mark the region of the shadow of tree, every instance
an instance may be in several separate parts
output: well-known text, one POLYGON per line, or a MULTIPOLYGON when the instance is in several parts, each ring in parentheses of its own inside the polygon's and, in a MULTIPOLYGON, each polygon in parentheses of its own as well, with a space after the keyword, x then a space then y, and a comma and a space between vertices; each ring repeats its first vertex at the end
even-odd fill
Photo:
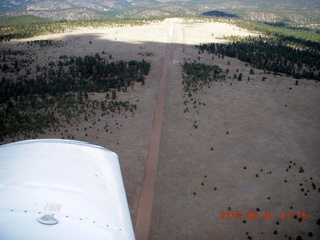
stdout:
POLYGON ((213 11, 208 11, 201 14, 204 16, 220 17, 236 18, 241 18, 238 14, 230 13, 222 11, 216 10, 211 10, 213 11))

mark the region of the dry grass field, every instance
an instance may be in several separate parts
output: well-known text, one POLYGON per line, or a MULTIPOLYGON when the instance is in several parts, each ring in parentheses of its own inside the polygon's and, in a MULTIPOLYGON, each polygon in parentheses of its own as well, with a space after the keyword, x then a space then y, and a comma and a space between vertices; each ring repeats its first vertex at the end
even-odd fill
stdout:
MULTIPOLYGON (((166 100, 152 212, 149 239, 182 239, 290 239, 295 239, 299 236, 303 239, 320 239, 320 163, 320 82, 300 79, 297 86, 293 78, 265 73, 261 70, 253 69, 255 74, 250 74, 251 67, 235 59, 210 55, 205 53, 199 54, 195 44, 223 41, 221 37, 234 35, 245 36, 256 34, 225 23, 185 21, 181 19, 168 19, 164 21, 143 26, 136 26, 90 29, 80 29, 71 33, 38 37, 1 43, 0 47, 25 50, 27 41, 38 39, 53 39, 60 41, 61 45, 42 48, 36 46, 28 50, 35 60, 32 66, 45 65, 50 61, 58 62, 61 55, 80 56, 99 54, 105 58, 112 54, 112 61, 131 59, 151 61, 151 69, 144 86, 136 83, 133 89, 118 94, 118 98, 138 105, 133 114, 95 115, 91 121, 66 126, 58 132, 47 132, 38 138, 67 138, 67 134, 72 134, 76 140, 86 141, 106 147, 119 155, 132 221, 135 226, 142 183, 144 179, 146 159, 166 45, 172 43, 173 53, 168 71, 166 100), (226 80, 213 83, 193 96, 195 103, 187 103, 190 112, 184 112, 188 98, 183 91, 181 64, 186 60, 218 65, 224 70, 229 69, 226 80), (239 81, 233 77, 235 73, 243 73, 243 80, 239 81), (107 121, 109 132, 103 130, 107 121)), ((104 99, 105 93, 89 94, 90 99, 104 99)), ((1 143, 11 142, 10 137, 1 143)))

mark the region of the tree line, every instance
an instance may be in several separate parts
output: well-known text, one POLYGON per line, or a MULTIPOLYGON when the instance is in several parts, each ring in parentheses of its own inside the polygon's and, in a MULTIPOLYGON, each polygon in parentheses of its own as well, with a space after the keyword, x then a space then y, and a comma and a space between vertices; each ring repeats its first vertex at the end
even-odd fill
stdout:
POLYGON ((114 89, 126 91, 128 87, 137 82, 144 84, 145 76, 149 73, 150 67, 150 63, 144 60, 140 61, 135 60, 110 62, 105 60, 101 60, 99 54, 95 56, 75 57, 71 57, 63 61, 59 61, 56 67, 54 63, 50 63, 50 67, 46 70, 42 70, 41 73, 34 78, 27 75, 20 76, 16 82, 10 80, 3 77, 0 82, 0 103, 6 103, 6 101, 12 97, 16 99, 18 96, 29 95, 43 95, 48 94, 52 96, 62 95, 69 92, 77 92, 81 91, 86 92, 107 92, 111 89, 114 89))
MULTIPOLYGON (((202 63, 195 61, 185 60, 182 66, 182 82, 184 93, 183 97, 185 98, 184 103, 185 108, 184 109, 184 113, 187 113, 193 110, 195 110, 198 115, 199 113, 199 108, 206 106, 205 102, 198 99, 199 93, 206 93, 206 88, 212 87, 213 83, 217 81, 221 81, 225 80, 226 76, 225 72, 217 65, 211 65, 202 63), (192 107, 189 105, 192 104, 192 107)), ((192 126, 196 129, 199 127, 197 121, 194 121, 192 126)))
POLYGON ((210 86, 210 84, 214 81, 224 80, 225 79, 225 75, 220 67, 216 65, 209 65, 202 63, 197 62, 195 61, 191 62, 185 61, 183 65, 182 66, 183 74, 182 72, 182 77, 183 81, 182 81, 184 92, 188 94, 189 97, 201 90, 206 86, 210 86))

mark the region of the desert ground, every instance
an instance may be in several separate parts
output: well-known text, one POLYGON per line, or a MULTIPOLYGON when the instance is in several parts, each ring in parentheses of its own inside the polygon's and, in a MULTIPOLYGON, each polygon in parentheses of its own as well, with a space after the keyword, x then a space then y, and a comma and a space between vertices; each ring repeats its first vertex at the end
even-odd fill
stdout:
MULTIPOLYGON (((136 226, 140 205, 140 198, 144 183, 150 142, 163 74, 164 64, 166 64, 165 89, 158 159, 154 173, 154 190, 148 235, 147 239, 290 239, 295 239, 299 236, 303 239, 320 239, 319 219, 320 187, 320 104, 320 82, 300 79, 297 86, 293 78, 266 73, 256 68, 253 75, 249 73, 251 67, 233 58, 213 56, 206 53, 199 54, 195 44, 214 42, 223 42, 222 37, 231 35, 246 36, 257 34, 226 23, 191 21, 179 19, 167 19, 163 21, 141 26, 112 27, 79 29, 69 33, 44 36, 2 43, 0 47, 9 47, 13 49, 25 49, 27 40, 54 39, 61 45, 43 48, 35 47, 30 52, 35 60, 33 66, 46 64, 51 61, 58 61, 61 55, 82 56, 105 52, 112 55, 112 60, 143 59, 151 62, 151 69, 144 86, 137 84, 126 93, 119 93, 118 98, 137 104, 137 110, 131 115, 97 116, 94 121, 65 126, 76 139, 104 146, 118 154, 133 225, 136 226), (181 65, 185 60, 217 65, 230 70, 225 81, 217 82, 197 93, 194 97, 200 104, 196 105, 188 104, 190 112, 184 112, 186 96, 183 90, 181 65), (237 71, 243 74, 243 81, 232 78, 237 71), (111 130, 107 133, 102 129, 107 121, 111 130), (169 60, 167 54, 168 46, 170 51, 169 60), (295 215, 304 217, 295 220, 295 215), (76 128, 86 130, 76 132, 76 128)), ((62 128, 61 133, 51 132, 37 136, 41 138, 67 138, 62 128)), ((90 99, 104 99, 104 93, 90 94, 90 99)), ((7 137, 2 144, 14 140, 7 137)))

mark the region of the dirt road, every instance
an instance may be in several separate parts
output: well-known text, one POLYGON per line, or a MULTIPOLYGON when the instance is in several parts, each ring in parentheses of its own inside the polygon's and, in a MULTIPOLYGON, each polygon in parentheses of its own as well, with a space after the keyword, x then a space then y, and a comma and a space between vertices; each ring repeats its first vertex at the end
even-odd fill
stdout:
POLYGON ((164 56, 160 84, 157 101, 153 122, 148 152, 147 156, 147 160, 145 170, 145 176, 141 192, 136 223, 135 230, 136 240, 146 240, 148 237, 149 228, 151 220, 152 205, 154 193, 154 189, 156 173, 158 164, 160 144, 162 126, 164 109, 165 104, 167 81, 167 75, 168 69, 172 60, 172 53, 173 45, 172 47, 173 25, 173 18, 170 23, 168 39, 164 56))

